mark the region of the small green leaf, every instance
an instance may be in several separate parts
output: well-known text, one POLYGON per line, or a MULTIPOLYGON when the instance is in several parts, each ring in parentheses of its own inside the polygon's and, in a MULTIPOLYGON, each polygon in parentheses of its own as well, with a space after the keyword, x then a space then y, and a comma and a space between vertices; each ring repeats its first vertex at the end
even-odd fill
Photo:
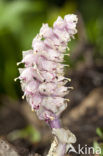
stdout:
POLYGON ((97 128, 96 131, 97 135, 101 138, 103 139, 103 133, 101 129, 99 128, 97 128))
POLYGON ((93 146, 96 153, 98 146, 100 148, 99 144, 95 141, 94 140, 93 146))
POLYGON ((28 125, 28 126, 20 130, 16 130, 8 134, 8 139, 12 141, 20 138, 24 138, 29 140, 29 141, 33 143, 36 142, 40 141, 40 137, 41 139, 39 131, 36 130, 38 129, 34 129, 36 128, 31 125, 28 125))

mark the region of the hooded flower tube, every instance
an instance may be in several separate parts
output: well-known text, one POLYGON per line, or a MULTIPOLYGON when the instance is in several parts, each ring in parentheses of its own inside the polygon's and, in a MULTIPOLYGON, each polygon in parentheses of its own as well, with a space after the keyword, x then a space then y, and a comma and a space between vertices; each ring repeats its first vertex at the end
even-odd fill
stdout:
POLYGON ((52 150, 52 146, 48 155, 49 156, 63 156, 65 152, 66 154, 67 149, 67 145, 71 143, 74 143, 75 137, 70 131, 64 130, 60 127, 59 118, 61 113, 66 109, 68 100, 64 97, 68 94, 71 87, 67 87, 65 84, 71 80, 64 76, 64 67, 66 66, 63 62, 64 57, 66 49, 67 49, 68 43, 74 36, 77 32, 76 28, 77 20, 78 20, 76 16, 77 15, 70 14, 72 15, 66 15, 63 20, 60 16, 57 19, 54 23, 52 28, 47 25, 49 24, 43 24, 41 28, 39 33, 37 35, 33 40, 32 45, 32 49, 27 51, 23 51, 23 58, 21 62, 17 63, 18 66, 20 63, 24 63, 24 68, 19 68, 20 76, 18 77, 20 80, 21 86, 24 93, 23 97, 25 96, 27 100, 33 111, 35 111, 37 115, 40 120, 44 120, 49 124, 53 131, 53 134, 58 138, 58 147, 54 150, 52 150), (67 141, 67 135, 69 138, 69 134, 73 137, 71 141, 67 141), (63 131, 65 138, 60 137, 59 134, 61 135, 63 131))

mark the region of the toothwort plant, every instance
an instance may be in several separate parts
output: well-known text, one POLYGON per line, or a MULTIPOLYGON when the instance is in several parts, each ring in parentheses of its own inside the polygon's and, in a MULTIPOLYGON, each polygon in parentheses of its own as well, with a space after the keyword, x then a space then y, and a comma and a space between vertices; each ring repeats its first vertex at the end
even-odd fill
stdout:
POLYGON ((37 115, 40 120, 45 120, 51 128, 54 135, 54 140, 49 151, 48 156, 64 156, 67 151, 72 143, 75 143, 76 139, 75 135, 69 130, 64 130, 66 129, 61 128, 60 121, 59 122, 60 114, 66 109, 67 105, 67 102, 70 100, 65 98, 71 88, 66 86, 67 81, 71 81, 69 80, 71 79, 64 77, 64 67, 66 66, 63 62, 64 57, 66 49, 68 45, 68 43, 74 36, 77 33, 76 26, 78 20, 76 16, 77 15, 72 14, 70 15, 66 15, 63 20, 60 16, 57 19, 54 23, 52 28, 49 27, 48 24, 43 24, 41 28, 39 33, 33 40, 32 45, 32 49, 27 51, 23 51, 23 58, 21 62, 17 63, 18 66, 20 63, 24 63, 25 68, 19 68, 20 76, 15 79, 20 79, 21 86, 24 93, 23 97, 23 99, 25 95, 27 101, 30 105, 33 111, 35 110, 35 111, 37 115))

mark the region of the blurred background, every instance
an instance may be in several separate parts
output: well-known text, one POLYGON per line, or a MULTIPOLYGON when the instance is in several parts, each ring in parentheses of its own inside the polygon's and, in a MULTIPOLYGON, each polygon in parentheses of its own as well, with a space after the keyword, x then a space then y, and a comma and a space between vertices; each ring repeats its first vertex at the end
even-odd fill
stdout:
POLYGON ((72 40, 69 44, 70 49, 69 53, 72 55, 69 57, 65 56, 65 63, 70 65, 70 69, 66 68, 66 73, 67 77, 71 77, 72 81, 70 85, 74 87, 74 89, 68 96, 71 101, 68 106, 67 110, 63 113, 61 117, 63 122, 63 126, 70 129, 74 132, 77 137, 77 143, 75 144, 75 148, 79 142, 83 147, 83 145, 94 146, 95 150, 98 146, 102 148, 103 153, 103 2, 102 0, 34 0, 0 0, 0 145, 2 144, 0 151, 3 154, 0 156, 6 156, 5 152, 9 153, 11 151, 18 155, 28 156, 41 155, 45 156, 49 148, 52 139, 51 132, 47 125, 43 122, 38 120, 34 113, 32 113, 29 107, 24 100, 21 99, 22 94, 19 81, 14 82, 14 78, 19 76, 17 68, 16 63, 20 61, 22 57, 22 51, 27 50, 31 48, 32 41, 36 34, 38 33, 42 23, 47 23, 51 26, 58 16, 64 17, 64 15, 73 13, 77 14, 79 19, 77 29, 78 27, 78 33, 75 37, 75 40, 72 40))

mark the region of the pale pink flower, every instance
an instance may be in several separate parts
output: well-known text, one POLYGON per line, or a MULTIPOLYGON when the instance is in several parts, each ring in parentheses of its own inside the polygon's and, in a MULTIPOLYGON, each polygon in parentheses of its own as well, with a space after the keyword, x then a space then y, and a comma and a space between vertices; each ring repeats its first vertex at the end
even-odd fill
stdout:
POLYGON ((43 24, 40 30, 39 36, 40 35, 42 37, 43 37, 45 38, 43 39, 48 38, 53 36, 53 32, 52 28, 49 27, 48 24, 43 24))
POLYGON ((56 29, 64 30, 66 26, 66 22, 64 22, 64 20, 59 16, 55 22, 54 21, 53 28, 56 29))
POLYGON ((44 70, 49 71, 54 71, 52 70, 56 69, 57 65, 55 62, 50 61, 46 59, 44 58, 46 57, 42 57, 42 56, 38 58, 37 65, 40 70, 42 70, 46 71, 44 70))
POLYGON ((45 50, 45 46, 43 41, 42 40, 42 36, 41 38, 38 34, 33 40, 32 44, 33 50, 34 52, 38 52, 43 51, 45 50))
POLYGON ((39 86, 39 82, 35 80, 31 81, 27 84, 25 91, 26 95, 35 95, 37 91, 39 86))
POLYGON ((67 29, 69 34, 73 37, 74 34, 77 33, 76 26, 78 20, 76 16, 72 14, 73 15, 66 15, 64 18, 64 19, 66 22, 67 23, 66 26, 67 29))
POLYGON ((22 61, 23 64, 24 62, 26 67, 33 66, 36 64, 38 57, 37 59, 37 55, 32 54, 28 54, 27 57, 26 55, 22 61))
POLYGON ((57 115, 59 115, 61 113, 61 109, 63 111, 67 106, 67 105, 64 98, 60 97, 55 97, 47 96, 49 97, 44 97, 42 103, 43 106, 49 110, 52 110, 53 113, 57 115), (62 107, 62 106, 64 106, 63 110, 62 107))
POLYGON ((34 75, 34 71, 33 67, 27 67, 29 68, 25 68, 23 69, 19 68, 19 70, 20 74, 19 79, 27 83, 28 82, 33 80, 34 75))
POLYGON ((28 95, 27 100, 30 105, 33 111, 34 109, 37 110, 39 109, 42 102, 43 97, 38 93, 35 94, 31 96, 29 96, 28 95))

